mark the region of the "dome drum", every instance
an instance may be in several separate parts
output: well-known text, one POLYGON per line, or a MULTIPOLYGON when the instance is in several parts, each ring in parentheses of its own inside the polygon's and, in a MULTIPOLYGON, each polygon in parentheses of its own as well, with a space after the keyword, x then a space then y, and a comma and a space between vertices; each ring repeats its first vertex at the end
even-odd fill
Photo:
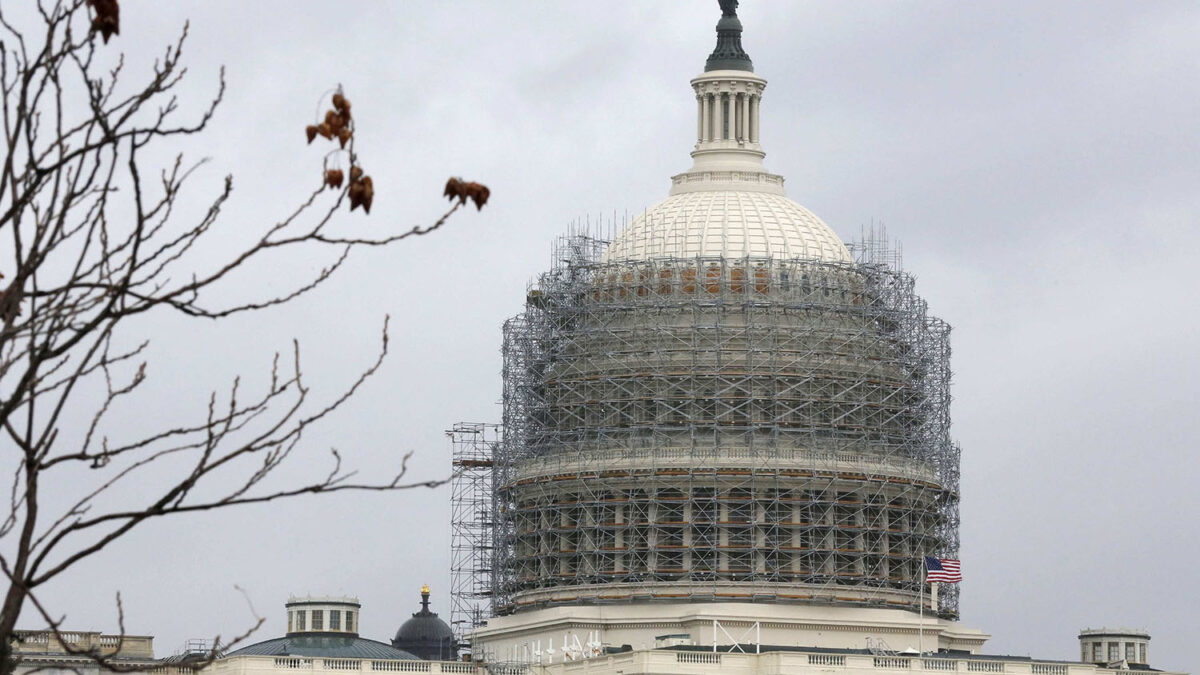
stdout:
POLYGON ((920 561, 913 551, 941 549, 939 509, 953 497, 935 483, 879 474, 863 475, 861 466, 845 473, 803 469, 788 461, 764 468, 752 462, 716 468, 693 469, 656 462, 623 473, 600 460, 573 474, 566 468, 508 488, 514 496, 514 603, 517 608, 556 602, 568 597, 580 602, 608 602, 649 598, 676 598, 684 592, 695 601, 709 601, 715 595, 752 597, 758 601, 789 602, 819 600, 839 604, 912 607, 920 592, 911 581, 920 576, 920 561), (542 520, 542 513, 564 513, 555 523, 542 520), (637 585, 622 596, 613 585, 637 585))
MULTIPOLYGON (((758 601, 915 608, 921 598, 922 556, 957 548, 957 449, 949 440, 943 407, 948 398, 947 331, 912 293, 911 277, 879 265, 752 256, 612 259, 607 262, 579 259, 543 276, 521 321, 506 325, 506 442, 495 484, 506 542, 502 549, 502 613, 558 604, 752 598, 758 601)), ((942 599, 943 612, 953 616, 953 600, 942 599)))

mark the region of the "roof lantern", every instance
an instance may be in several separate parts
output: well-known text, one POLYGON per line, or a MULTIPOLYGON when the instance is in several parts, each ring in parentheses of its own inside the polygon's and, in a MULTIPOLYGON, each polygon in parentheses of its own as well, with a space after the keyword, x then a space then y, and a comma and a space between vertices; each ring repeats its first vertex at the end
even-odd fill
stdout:
POLYGON ((304 597, 290 596, 286 604, 288 635, 312 633, 358 634, 358 617, 361 606, 358 598, 346 596, 309 596, 304 597))
POLYGON ((1081 652, 1081 660, 1085 663, 1089 663, 1126 670, 1133 668, 1138 669, 1148 669, 1148 647, 1151 637, 1145 629, 1117 628, 1105 628, 1089 628, 1081 630, 1078 636, 1081 652))

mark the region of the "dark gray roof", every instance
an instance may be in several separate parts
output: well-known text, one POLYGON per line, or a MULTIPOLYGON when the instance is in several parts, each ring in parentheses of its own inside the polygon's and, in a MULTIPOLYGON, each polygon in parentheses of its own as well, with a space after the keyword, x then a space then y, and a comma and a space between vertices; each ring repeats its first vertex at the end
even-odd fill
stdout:
POLYGON ((453 631, 436 613, 426 611, 415 614, 400 627, 392 643, 402 642, 411 642, 434 641, 446 639, 453 639, 453 631))
POLYGON ((226 659, 233 656, 250 655, 318 657, 329 658, 397 659, 418 659, 413 654, 393 647, 385 643, 353 636, 332 634, 302 634, 273 639, 247 646, 225 655, 226 659))

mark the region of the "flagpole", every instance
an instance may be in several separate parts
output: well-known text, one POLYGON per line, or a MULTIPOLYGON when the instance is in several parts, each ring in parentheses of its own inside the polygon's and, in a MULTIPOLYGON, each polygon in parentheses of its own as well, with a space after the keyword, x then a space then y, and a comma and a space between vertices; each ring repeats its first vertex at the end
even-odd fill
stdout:
POLYGON ((925 581, 926 571, 921 578, 920 599, 919 640, 919 654, 923 656, 923 625, 924 595, 926 583, 925 581))

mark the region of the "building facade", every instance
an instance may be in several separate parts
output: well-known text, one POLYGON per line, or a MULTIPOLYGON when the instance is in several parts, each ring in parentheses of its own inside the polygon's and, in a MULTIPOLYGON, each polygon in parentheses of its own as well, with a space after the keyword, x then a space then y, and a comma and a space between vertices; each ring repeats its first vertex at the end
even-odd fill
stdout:
POLYGON ((153 649, 153 638, 149 636, 117 635, 86 631, 17 630, 11 647, 17 673, 32 673, 93 675, 111 671, 102 667, 95 657, 121 668, 152 668, 158 666, 153 649))

